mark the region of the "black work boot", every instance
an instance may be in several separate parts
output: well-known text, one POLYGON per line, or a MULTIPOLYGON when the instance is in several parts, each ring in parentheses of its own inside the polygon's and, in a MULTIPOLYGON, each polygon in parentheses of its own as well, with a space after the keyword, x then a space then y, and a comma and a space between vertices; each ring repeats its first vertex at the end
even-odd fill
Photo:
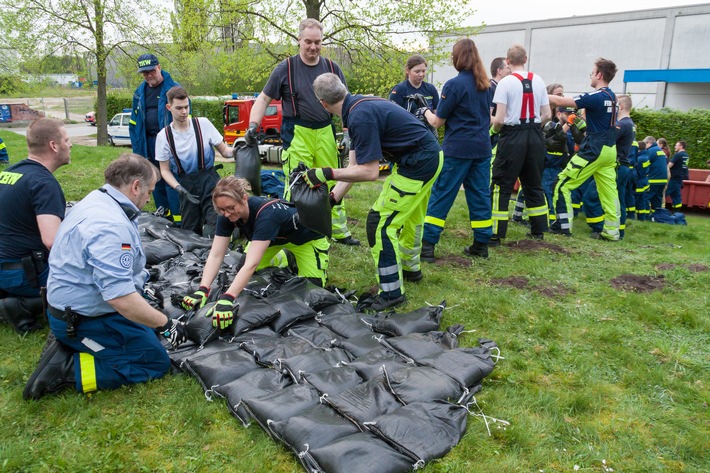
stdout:
POLYGON ((488 258, 488 244, 483 243, 474 241, 472 245, 464 248, 464 253, 469 256, 473 257, 488 258))
POLYGON ((47 394, 55 393, 75 385, 74 352, 57 341, 55 337, 50 336, 42 352, 37 368, 30 377, 23 392, 23 398, 26 400, 36 400, 47 394))
POLYGON ((421 271, 421 270, 414 271, 402 270, 403 276, 403 277, 406 281, 413 282, 417 282, 422 280, 423 279, 423 275, 421 271))
POLYGON ((24 298, 11 296, 4 299, 0 299, 0 319, 9 323, 17 332, 22 333, 31 332, 39 329, 43 326, 40 321, 44 319, 42 312, 42 298, 24 298))
POLYGON ((422 247, 420 255, 420 260, 424 262, 428 262, 430 263, 435 261, 435 253, 434 255, 435 248, 435 244, 430 243, 424 240, 422 242, 422 247))

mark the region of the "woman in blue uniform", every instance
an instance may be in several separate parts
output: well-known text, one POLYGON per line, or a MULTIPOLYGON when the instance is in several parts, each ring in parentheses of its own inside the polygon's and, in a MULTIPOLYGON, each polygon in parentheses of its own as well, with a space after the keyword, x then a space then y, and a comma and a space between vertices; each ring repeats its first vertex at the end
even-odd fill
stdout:
POLYGON ((464 250, 465 254, 475 257, 488 257, 488 246, 492 233, 492 224, 490 190, 490 164, 492 155, 489 136, 490 122, 490 104, 488 93, 490 82, 475 43, 469 39, 461 39, 453 46, 452 57, 453 65, 459 73, 456 77, 447 81, 442 90, 442 98, 436 113, 423 113, 429 123, 436 128, 446 125, 442 147, 444 154, 444 164, 440 175, 433 188, 426 213, 421 255, 421 261, 434 261, 434 249, 444 229, 446 218, 463 183, 469 211, 470 223, 473 234, 473 244, 464 250))
POLYGON ((325 285, 329 245, 326 237, 300 224, 294 203, 283 200, 249 196, 247 181, 229 175, 218 182, 212 194, 212 200, 218 216, 213 244, 204 269, 199 289, 183 298, 182 305, 187 310, 202 307, 206 302, 210 286, 217 275, 228 248, 235 227, 249 240, 244 264, 227 290, 220 298, 214 308, 206 316, 213 317, 213 325, 225 328, 232 324, 234 300, 246 285, 255 271, 269 265, 275 255, 283 249, 288 249, 295 257, 301 275, 321 286, 325 285))
POLYGON ((388 98, 393 101, 413 114, 421 105, 413 97, 414 94, 420 94, 427 102, 429 108, 434 112, 438 106, 439 100, 439 95, 437 89, 431 84, 424 81, 427 69, 427 64, 425 59, 422 55, 416 54, 409 57, 405 66, 405 80, 396 85, 392 90, 388 98))

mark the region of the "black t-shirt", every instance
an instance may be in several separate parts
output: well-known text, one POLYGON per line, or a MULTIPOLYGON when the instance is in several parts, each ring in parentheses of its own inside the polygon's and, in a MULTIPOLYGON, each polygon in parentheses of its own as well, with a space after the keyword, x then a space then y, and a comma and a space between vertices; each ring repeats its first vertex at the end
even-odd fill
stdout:
POLYGON ((617 131, 616 145, 617 153, 617 160, 621 165, 626 166, 630 165, 629 155, 632 144, 635 139, 634 123, 630 117, 625 117, 619 120, 618 120, 616 125, 617 131))
POLYGON ((680 151, 673 156, 670 162, 673 163, 673 167, 670 169, 671 179, 682 180, 687 180, 689 174, 688 170, 688 166, 689 156, 686 151, 680 151))
POLYGON ((0 207, 2 214, 0 221, 0 258, 17 259, 30 255, 34 251, 44 250, 45 256, 49 253, 42 241, 36 219, 37 215, 54 215, 64 219, 66 203, 62 190, 57 180, 47 168, 38 162, 26 159, 6 168, 0 175, 0 207))
POLYGON ((158 111, 159 97, 163 87, 163 83, 162 83, 155 87, 145 86, 145 120, 146 136, 156 136, 160 131, 158 115, 158 111))
POLYGON ((288 77, 289 75, 288 60, 282 61, 273 71, 263 89, 264 94, 274 99, 282 99, 283 117, 295 117, 292 104, 292 98, 296 103, 298 115, 304 120, 317 123, 331 120, 331 116, 322 106, 313 92, 313 82, 320 75, 333 72, 339 77, 344 85, 346 82, 342 71, 336 63, 320 56, 318 64, 311 66, 304 63, 299 54, 290 58, 294 74, 291 85, 295 96, 291 96, 288 77))
POLYGON ((288 243, 299 245, 325 237, 324 236, 300 224, 296 208, 293 203, 278 199, 270 199, 252 196, 248 198, 249 216, 247 221, 233 223, 227 218, 221 215, 217 218, 215 236, 230 237, 237 227, 249 241, 269 241, 273 244, 280 245, 288 243))

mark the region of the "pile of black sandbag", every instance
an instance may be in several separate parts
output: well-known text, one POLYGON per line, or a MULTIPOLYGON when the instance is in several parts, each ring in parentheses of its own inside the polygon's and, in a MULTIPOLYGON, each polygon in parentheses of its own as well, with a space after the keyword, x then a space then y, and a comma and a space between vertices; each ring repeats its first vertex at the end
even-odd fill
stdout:
POLYGON ((267 434, 293 451, 308 472, 386 473, 410 471, 443 456, 457 444, 465 432, 468 415, 467 404, 481 387, 481 381, 495 368, 491 350, 498 350, 494 342, 480 338, 478 347, 458 347, 462 325, 439 330, 445 302, 404 313, 358 313, 353 304, 340 294, 323 289, 283 268, 267 268, 256 273, 237 300, 239 305, 235 322, 226 330, 216 329, 204 314, 230 283, 244 258, 240 252, 230 252, 210 292, 210 302, 199 311, 183 311, 179 304, 180 296, 198 287, 210 240, 184 236, 151 217, 139 225, 161 252, 160 241, 176 246, 179 254, 154 264, 151 271, 156 277, 150 284, 164 294, 163 311, 170 317, 186 320, 190 341, 169 353, 175 371, 187 372, 199 381, 208 399, 224 398, 230 412, 246 426, 255 421, 267 434))

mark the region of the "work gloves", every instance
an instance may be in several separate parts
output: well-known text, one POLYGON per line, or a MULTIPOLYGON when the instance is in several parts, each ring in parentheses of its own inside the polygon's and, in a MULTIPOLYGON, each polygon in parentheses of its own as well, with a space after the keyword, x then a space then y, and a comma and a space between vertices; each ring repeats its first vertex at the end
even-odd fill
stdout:
POLYGON ((179 194, 180 198, 184 198, 185 199, 189 202, 194 205, 200 205, 200 198, 188 192, 182 185, 178 185, 175 189, 175 191, 179 194))
POLYGON ((245 142, 247 146, 253 146, 257 144, 257 134, 258 124, 255 122, 251 122, 245 134, 245 142))
POLYGON ((416 93, 409 96, 408 97, 412 99, 417 107, 420 108, 429 108, 429 105, 427 100, 423 95, 419 93, 416 93))
POLYGON ((332 168, 311 168, 304 174, 304 178, 307 184, 312 188, 317 187, 325 183, 330 180, 334 180, 334 173, 332 168))
POLYGON ((235 306, 235 297, 228 293, 224 293, 219 299, 214 307, 207 312, 206 317, 212 317, 212 325, 221 329, 225 329, 232 324, 234 317, 234 311, 239 308, 235 306))
POLYGON ((208 295, 209 295, 210 289, 204 286, 200 286, 197 291, 194 292, 183 297, 181 304, 182 308, 186 310, 199 310, 206 303, 208 295))
POLYGON ((427 127, 428 130, 432 132, 437 137, 437 132, 435 128, 430 124, 425 115, 426 111, 430 111, 428 107, 419 107, 415 112, 415 118, 416 118, 427 127))
POLYGON ((574 114, 570 114, 568 117, 568 125, 573 126, 571 125, 575 125, 579 131, 584 131, 586 128, 586 122, 580 117, 574 114))
POLYGON ((164 308, 164 298, 160 290, 152 286, 149 286, 144 289, 143 294, 144 299, 149 303, 149 305, 157 310, 160 310, 164 308))
POLYGON ((169 319, 165 325, 157 329, 158 333, 167 339, 174 350, 187 340, 187 328, 185 323, 176 319, 169 319))

